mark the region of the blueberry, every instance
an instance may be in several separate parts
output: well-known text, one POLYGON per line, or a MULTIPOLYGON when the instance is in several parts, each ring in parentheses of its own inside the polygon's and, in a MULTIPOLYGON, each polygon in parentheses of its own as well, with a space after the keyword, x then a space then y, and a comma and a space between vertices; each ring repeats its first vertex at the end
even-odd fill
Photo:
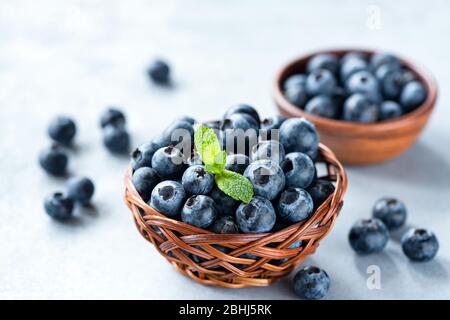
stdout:
POLYGON ((311 195, 314 205, 314 210, 321 206, 322 205, 334 191, 335 189, 334 185, 329 181, 324 179, 318 179, 313 181, 311 185, 307 188, 308 193, 311 195))
POLYGON ((403 202, 397 199, 393 198, 382 198, 376 202, 374 206, 372 211, 373 217, 378 219, 382 221, 389 230, 397 229, 404 225, 406 220, 407 215, 407 211, 406 207, 403 202))
POLYGON ((192 125, 194 125, 196 122, 197 121, 193 118, 189 116, 184 116, 180 118, 180 121, 185 121, 191 124, 192 125))
POLYGON ((208 173, 203 165, 194 165, 196 166, 191 166, 187 168, 182 177, 182 184, 186 192, 191 195, 205 195, 209 193, 212 189, 214 185, 214 178, 212 174, 208 173))
POLYGON ((304 87, 306 83, 306 81, 307 75, 303 74, 296 74, 292 75, 286 79, 283 85, 283 90, 285 91, 292 87, 304 87))
POLYGON ((133 170, 136 170, 142 167, 151 167, 151 161, 154 154, 160 147, 159 145, 153 142, 150 142, 143 144, 134 150, 131 154, 131 162, 133 170))
POLYGON ((328 95, 333 93, 336 87, 337 83, 335 78, 333 74, 329 70, 323 69, 316 69, 309 74, 307 78, 305 88, 308 95, 312 96, 322 94, 328 95))
POLYGON ((214 200, 208 196, 202 195, 195 195, 188 198, 182 210, 181 214, 181 218, 183 222, 190 224, 199 228, 207 228, 213 223, 217 216, 217 212, 214 200))
POLYGON ((309 73, 315 70, 320 69, 325 69, 335 74, 337 73, 339 66, 339 60, 337 56, 333 54, 328 53, 324 53, 322 54, 318 54, 313 57, 307 62, 306 69, 309 73))
POLYGON ((406 83, 401 92, 399 101, 403 108, 405 112, 411 111, 422 104, 426 98, 426 90, 422 84, 418 81, 413 81, 406 83))
POLYGON ((278 201, 276 209, 278 215, 282 220, 294 223, 305 220, 310 217, 313 211, 313 201, 311 197, 308 192, 303 189, 299 188, 288 188, 282 192, 278 201))
POLYGON ((132 182, 137 191, 144 201, 147 202, 149 201, 153 190, 157 184, 161 181, 155 169, 147 167, 141 167, 134 172, 132 178, 132 182))
POLYGON ((45 199, 44 206, 46 213, 53 218, 59 220, 66 220, 72 217, 73 207, 74 209, 74 204, 73 200, 65 196, 61 193, 57 192, 49 196, 45 199))
POLYGON ((259 126, 260 120, 260 118, 258 113, 255 108, 249 105, 245 104, 238 104, 229 108, 224 115, 224 119, 228 118, 230 115, 238 113, 243 114, 241 113, 246 114, 252 117, 256 122, 259 126))
POLYGON ((219 132, 219 139, 221 142, 222 148, 226 150, 228 154, 242 154, 249 155, 252 147, 257 143, 258 137, 258 128, 255 121, 249 116, 245 114, 235 114, 222 121, 221 127, 224 130, 219 132))
POLYGON ((83 205, 88 205, 93 195, 95 190, 94 183, 89 178, 85 177, 74 177, 69 179, 67 183, 67 196, 74 201, 79 203, 83 205))
POLYGON ((349 60, 354 60, 352 59, 361 60, 366 62, 368 61, 368 57, 367 54, 360 52, 353 51, 346 53, 340 60, 341 66, 349 60))
POLYGON ((285 175, 286 179, 286 187, 302 188, 306 188, 310 186, 316 174, 316 171, 314 163, 311 158, 307 155, 303 153, 297 152, 293 152, 286 155, 285 160, 281 163, 281 167, 285 175))
POLYGON ((193 145, 194 141, 194 130, 193 125, 189 122, 182 118, 174 121, 163 131, 157 144, 164 146, 172 145, 178 147, 176 148, 182 149, 186 152, 190 151, 193 145))
POLYGON ((302 152, 307 154, 312 157, 316 154, 318 148, 319 140, 319 136, 314 125, 310 122, 304 118, 290 118, 283 123, 280 128, 280 142, 284 147, 284 148, 287 153, 294 152, 302 152))
POLYGON ((266 118, 261 121, 260 135, 260 139, 265 140, 269 140, 273 139, 275 140, 279 140, 279 129, 282 124, 286 119, 286 118, 280 115, 277 115, 272 117, 266 118))
POLYGON ((346 88, 349 94, 359 93, 364 94, 368 97, 374 102, 380 102, 381 98, 379 86, 377 79, 368 71, 360 71, 352 74, 348 79, 346 83, 346 88))
POLYGON ((404 85, 403 71, 396 66, 392 66, 387 64, 381 66, 377 69, 375 74, 379 82, 380 86, 380 90, 384 97, 384 98, 396 100, 400 95, 402 89, 404 85))
POLYGON ((118 127, 120 126, 124 126, 126 122, 126 119, 124 114, 121 110, 114 108, 107 108, 109 109, 105 110, 101 116, 100 123, 101 127, 104 128, 110 125, 118 127))
POLYGON ((56 144, 52 144, 52 146, 41 151, 39 155, 39 161, 40 165, 47 173, 58 176, 65 175, 68 162, 68 156, 61 147, 56 144))
POLYGON ((175 179, 180 178, 185 168, 184 158, 180 151, 177 148, 170 146, 158 149, 154 154, 152 160, 152 168, 154 168, 158 174, 162 179, 175 179))
POLYGON ((210 197, 215 201, 217 210, 220 215, 231 215, 235 213, 235 211, 239 205, 239 201, 238 201, 222 192, 217 186, 214 186, 210 194, 210 197))
POLYGON ((401 64, 400 60, 395 56, 391 54, 387 53, 376 53, 374 54, 373 54, 370 60, 370 65, 372 70, 376 70, 377 69, 381 66, 386 64, 400 66, 401 64))
POLYGON ((402 114, 402 109, 400 105, 396 102, 387 100, 382 103, 380 107, 380 112, 379 116, 380 120, 385 120, 394 119, 400 117, 402 114))
POLYGON ((225 118, 223 120, 221 124, 221 130, 236 130, 240 129, 245 131, 251 129, 255 130, 256 132, 259 128, 259 123, 256 122, 253 117, 247 114, 241 113, 236 113, 229 115, 225 118))
POLYGON ((306 90, 306 86, 292 86, 290 87, 289 87, 285 90, 284 94, 287 100, 294 105, 302 109, 307 101, 308 97, 306 90))
POLYGON ((314 300, 321 299, 326 296, 329 290, 330 284, 330 279, 328 275, 325 270, 319 268, 314 266, 307 266, 298 271, 293 280, 294 284, 294 291, 300 298, 310 300, 314 300))
POLYGON ((110 125, 105 127, 103 131, 103 142, 106 148, 111 152, 117 154, 125 154, 129 152, 130 144, 130 137, 125 127, 121 126, 116 126, 110 125))
POLYGON ((156 185, 152 192, 149 205, 156 210, 168 217, 175 217, 179 214, 184 201, 186 197, 185 191, 182 185, 176 181, 166 180, 156 185))
POLYGON ((216 131, 219 131, 220 129, 221 122, 219 121, 205 121, 207 122, 203 122, 202 124, 216 131))
POLYGON ((228 170, 241 174, 243 174, 245 170, 248 166, 250 163, 250 159, 246 155, 240 154, 232 154, 227 156, 225 169, 228 170))
POLYGON ((410 229, 402 238, 402 247, 403 251, 408 258, 413 261, 420 262, 426 262, 432 260, 436 255, 439 249, 439 244, 437 239, 434 233, 428 230, 424 229, 410 229))
POLYGON ((164 61, 162 60, 154 60, 156 61, 152 62, 147 71, 148 75, 153 82, 159 84, 165 84, 169 83, 170 79, 170 68, 168 64, 164 61))
POLYGON ((365 123, 369 123, 377 121, 379 116, 379 107, 369 98, 367 96, 360 93, 356 93, 347 98, 344 104, 343 115, 343 119, 347 121, 351 121, 365 123))
POLYGON ((51 138, 55 141, 64 145, 70 145, 76 133, 76 127, 75 123, 71 118, 64 116, 59 116, 54 119, 50 122, 48 129, 48 133, 51 138))
POLYGON ((239 230, 237 225, 233 217, 231 216, 223 216, 219 218, 212 224, 211 228, 211 232, 212 231, 219 234, 235 234, 239 233, 239 230))
POLYGON ((241 231, 245 233, 258 233, 269 232, 273 227, 275 223, 276 217, 275 211, 273 207, 271 202, 265 198, 256 196, 247 204, 243 203, 239 206, 236 212, 236 221, 241 231))
POLYGON ((191 152, 191 154, 189 158, 187 159, 187 163, 189 166, 202 165, 203 163, 200 156, 195 152, 191 152))
POLYGON ((338 107, 330 96, 326 95, 317 95, 308 101, 305 107, 305 111, 312 114, 323 117, 332 118, 336 118, 338 115, 338 107))
POLYGON ((250 164, 244 172, 244 176, 248 178, 252 184, 254 189, 254 194, 258 196, 264 197, 269 200, 275 199, 278 195, 285 187, 285 177, 283 172, 278 164, 274 163, 269 160, 259 160, 250 164))
POLYGON ((345 83, 348 78, 353 74, 356 72, 362 71, 366 71, 369 69, 368 64, 365 60, 356 58, 355 58, 348 59, 343 61, 341 65, 340 74, 340 78, 342 83, 345 83))
POLYGON ((357 221, 352 227, 349 234, 349 241, 351 246, 357 254, 369 254, 381 252, 385 247, 389 239, 389 234, 388 230, 382 221, 373 217, 372 219, 362 219, 357 221))
POLYGON ((272 140, 261 141, 253 146, 251 153, 251 161, 264 160, 269 160, 275 163, 279 164, 284 160, 285 156, 285 151, 283 146, 278 141, 272 140))

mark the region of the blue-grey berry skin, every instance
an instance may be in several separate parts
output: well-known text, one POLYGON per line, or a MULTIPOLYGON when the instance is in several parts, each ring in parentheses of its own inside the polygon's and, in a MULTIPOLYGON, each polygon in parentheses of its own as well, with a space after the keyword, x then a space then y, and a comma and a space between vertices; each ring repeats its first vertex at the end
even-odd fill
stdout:
POLYGON ((269 232, 273 227, 275 223, 276 219, 276 214, 271 202, 265 198, 259 196, 255 196, 248 204, 243 203, 239 206, 236 212, 236 221, 241 231, 245 233, 260 233, 269 232))
POLYGON ((363 94, 374 102, 378 102, 381 101, 381 95, 378 80, 370 72, 366 71, 360 71, 354 73, 350 76, 346 82, 346 88, 348 93, 351 94, 359 93, 363 94))
POLYGON ((333 54, 328 53, 324 53, 322 54, 318 54, 313 57, 307 62, 306 69, 308 73, 309 73, 315 70, 321 69, 325 69, 333 73, 334 74, 336 74, 339 68, 339 60, 337 56, 333 54))
POLYGON ((287 78, 283 84, 283 90, 286 91, 290 88, 293 87, 297 88, 298 87, 304 87, 306 83, 307 74, 295 74, 287 78))
POLYGON ((184 202, 186 197, 186 193, 182 185, 175 181, 167 180, 163 181, 156 185, 151 194, 149 205, 153 208, 166 216, 171 218, 175 217, 179 215, 184 202))
POLYGON ((393 100, 397 100, 400 94, 405 82, 403 76, 404 71, 399 67, 395 65, 394 66, 387 64, 381 66, 376 70, 375 75, 378 80, 380 86, 380 90, 382 94, 385 99, 393 100))
POLYGON ((212 225, 210 229, 214 232, 220 234, 235 234, 239 233, 239 229, 235 221, 233 216, 222 216, 217 219, 212 225))
POLYGON ((269 160, 278 164, 282 162, 285 158, 285 151, 283 145, 277 141, 273 140, 264 140, 254 145, 251 151, 251 161, 264 160, 269 160))
POLYGON ((411 111, 421 105, 425 100, 427 95, 426 90, 422 83, 418 81, 412 81, 405 84, 400 95, 399 101, 403 108, 405 112, 411 111))
POLYGON ((240 129, 244 131, 251 129, 256 131, 259 130, 259 125, 253 117, 247 114, 243 113, 235 113, 228 116, 222 120, 221 126, 221 130, 225 131, 226 130, 236 130, 240 129))
POLYGON ((55 141, 64 145, 70 145, 72 142, 76 134, 76 125, 74 121, 70 118, 65 116, 58 116, 50 122, 48 129, 48 133, 51 139, 55 141))
POLYGON ((130 137, 125 127, 121 126, 117 126, 109 125, 103 129, 103 141, 104 145, 111 153, 118 154, 128 154, 130 147, 130 137))
POLYGON ((311 158, 307 155, 303 153, 297 152, 293 152, 286 155, 285 160, 281 163, 281 167, 285 175, 286 179, 286 187, 302 188, 304 189, 309 187, 314 179, 316 174, 316 171, 314 163, 311 158))
POLYGON ((185 121, 191 124, 192 125, 194 125, 196 122, 197 121, 193 118, 189 116, 184 116, 180 118, 181 121, 185 121))
POLYGON ((302 299, 312 300, 316 300, 324 298, 327 294, 329 290, 330 284, 330 279, 328 275, 325 270, 319 268, 314 266, 309 266, 301 268, 298 272, 294 277, 294 290, 297 295, 302 299))
POLYGON ((46 198, 44 204, 44 208, 47 214, 51 217, 57 220, 66 220, 72 217, 73 210, 74 206, 74 203, 72 199, 67 197, 61 193, 58 192, 51 195, 46 198))
POLYGON ((182 177, 182 184, 186 192, 191 195, 205 195, 209 193, 212 189, 214 185, 214 178, 212 174, 208 173, 203 165, 194 165, 196 166, 191 166, 187 168, 182 177))
POLYGON ((376 53, 371 56, 370 61, 370 66, 372 70, 376 70, 381 66, 386 64, 400 66, 401 64, 400 60, 395 56, 389 53, 376 53))
POLYGON ((439 244, 437 238, 434 233, 429 230, 423 229, 410 229, 402 238, 402 248, 404 253, 411 261, 420 262, 427 262, 433 259, 436 255, 439 249, 439 244))
POLYGON ((131 162, 133 170, 136 170, 142 167, 151 167, 151 164, 152 158, 155 152, 160 148, 159 144, 157 144, 153 142, 150 142, 143 144, 136 148, 131 154, 131 162))
POLYGON ((114 108, 107 108, 102 114, 100 120, 100 124, 101 128, 105 128, 105 127, 110 125, 118 127, 120 126, 124 126, 126 123, 126 118, 124 114, 120 109, 114 108))
POLYGON ((347 79, 353 74, 360 71, 365 71, 369 70, 368 62, 362 59, 354 58, 348 59, 343 61, 341 65, 340 74, 340 78, 342 83, 346 83, 347 79))
POLYGON ((250 164, 244 172, 244 176, 248 178, 253 185, 254 193, 255 195, 263 197, 269 200, 275 199, 278 195, 285 187, 285 177, 283 172, 279 165, 268 160, 259 160, 250 164))
POLYGON ((169 64, 162 60, 157 60, 153 61, 150 65, 147 71, 147 73, 151 80, 155 83, 164 85, 169 83, 170 81, 170 69, 169 64))
POLYGON ((193 126, 190 122, 185 120, 184 118, 174 120, 167 128, 166 127, 163 131, 157 142, 157 144, 164 146, 170 146, 168 145, 177 146, 179 149, 190 150, 193 145, 194 141, 194 130, 193 126))
POLYGON ((279 217, 283 220, 292 223, 294 223, 305 220, 310 217, 313 212, 314 205, 311 197, 308 192, 303 189, 299 188, 288 188, 282 192, 278 200, 276 208, 279 217))
POLYGON ((308 94, 306 90, 306 85, 304 86, 291 86, 287 88, 284 92, 284 94, 287 100, 291 103, 299 108, 303 109, 306 103, 308 98, 308 94))
POLYGON ((372 123, 377 121, 379 117, 379 109, 378 105, 365 95, 360 93, 355 93, 345 100, 343 111, 343 119, 347 121, 366 123, 372 123))
POLYGON ((225 169, 231 171, 241 174, 243 174, 245 170, 248 166, 250 164, 250 160, 248 156, 241 154, 231 154, 227 156, 225 169))
POLYGON ((158 149, 154 154, 152 158, 152 166, 156 171, 161 178, 162 179, 179 179, 182 175, 185 169, 184 158, 180 151, 177 148, 170 146, 158 149))
POLYGON ((245 104, 241 103, 230 107, 225 113, 223 117, 223 119, 227 119, 230 115, 235 114, 246 114, 250 116, 255 120, 258 125, 260 124, 260 117, 258 113, 255 108, 247 104, 245 104))
POLYGON ((83 205, 88 205, 90 202, 95 190, 95 186, 91 179, 84 177, 73 177, 67 181, 67 196, 74 201, 79 203, 83 205))
POLYGON ((373 207, 372 212, 373 217, 378 219, 382 221, 389 230, 393 230, 397 229, 401 227, 405 224, 407 216, 407 210, 405 204, 401 201, 397 199, 393 198, 386 197, 378 200, 373 207))
POLYGON ((381 120, 389 120, 394 119, 400 117, 403 113, 401 106, 397 103, 398 102, 386 100, 380 105, 379 118, 381 120))
POLYGON ((389 232, 387 228, 381 220, 374 218, 370 219, 362 219, 357 221, 352 227, 349 234, 349 241, 351 246, 355 252, 362 255, 369 254, 377 253, 382 251, 385 247, 389 239, 389 232))
POLYGON ((339 111, 338 107, 333 100, 331 96, 325 95, 319 95, 310 99, 307 103, 305 107, 305 111, 312 114, 322 117, 331 118, 337 118, 339 111))
POLYGON ((236 210, 240 203, 239 201, 227 195, 223 192, 215 185, 212 190, 209 196, 215 201, 217 210, 219 215, 234 215, 236 210))
POLYGON ((347 53, 340 59, 340 62, 341 66, 349 60, 354 60, 352 59, 361 60, 367 63, 368 59, 368 55, 365 53, 356 51, 352 51, 347 53))
POLYGON ((132 181, 134 186, 139 194, 145 202, 149 201, 153 190, 155 187, 161 180, 157 173, 155 169, 148 167, 141 167, 134 172, 132 177, 132 181))
POLYGON ((68 157, 65 151, 61 147, 56 144, 52 144, 49 148, 46 148, 40 152, 39 157, 39 163, 42 168, 48 173, 57 176, 61 176, 65 174, 68 163, 68 157))
POLYGON ((319 136, 315 127, 313 124, 304 118, 291 118, 282 123, 280 130, 280 142, 284 147, 286 153, 295 152, 302 152, 307 154, 312 157, 317 153, 319 141, 319 136))
POLYGON ((281 115, 277 115, 272 117, 266 118, 261 121, 260 132, 259 136, 260 140, 269 140, 273 139, 275 140, 279 140, 279 129, 284 121, 287 119, 281 115))
POLYGON ((314 206, 314 210, 316 210, 330 195, 334 193, 335 187, 330 181, 322 179, 315 179, 307 189, 308 192, 311 196, 313 200, 314 206))
POLYGON ((332 72, 328 70, 324 69, 315 69, 308 75, 305 86, 306 92, 309 96, 313 96, 317 95, 322 94, 328 95, 333 93, 337 85, 337 82, 332 72))
POLYGON ((216 219, 218 214, 216 208, 215 203, 213 199, 207 196, 203 195, 194 195, 187 199, 186 203, 182 209, 181 216, 182 221, 188 224, 195 226, 199 228, 208 228, 216 219))

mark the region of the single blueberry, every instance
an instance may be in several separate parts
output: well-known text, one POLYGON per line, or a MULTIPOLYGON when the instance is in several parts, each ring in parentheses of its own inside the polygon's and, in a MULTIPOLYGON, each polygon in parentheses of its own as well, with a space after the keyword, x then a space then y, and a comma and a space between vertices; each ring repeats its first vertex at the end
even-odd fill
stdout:
POLYGON ((51 139, 55 141, 64 145, 70 145, 76 133, 76 127, 75 123, 71 118, 64 116, 58 116, 50 122, 48 129, 48 133, 51 139))
POLYGON ((49 148, 42 150, 39 155, 39 163, 42 168, 48 173, 57 176, 61 176, 65 174, 68 163, 68 156, 60 146, 56 144, 52 144, 49 148))
POLYGON ((308 95, 306 91, 306 86, 290 86, 285 90, 284 94, 287 100, 291 103, 299 108, 303 109, 307 101, 308 97, 308 95))
POLYGON ((111 152, 117 154, 128 154, 130 147, 130 137, 128 131, 122 126, 118 126, 110 125, 105 127, 103 131, 103 142, 105 147, 111 152))
POLYGON ((110 125, 118 127, 119 126, 124 126, 126 122, 126 119, 124 113, 120 110, 116 108, 109 108, 103 112, 101 116, 100 122, 101 128, 104 128, 110 125))
POLYGON ((314 210, 315 210, 323 204, 334 191, 335 189, 334 185, 329 181, 324 179, 317 179, 312 182, 312 183, 307 189, 308 193, 311 195, 314 205, 314 210))
POLYGON ((213 223, 217 216, 217 212, 214 200, 208 196, 202 195, 195 195, 188 198, 182 210, 181 214, 181 218, 183 222, 190 224, 199 228, 207 228, 213 223))
POLYGON ((170 81, 170 68, 168 64, 164 61, 159 59, 152 62, 147 71, 147 73, 150 78, 154 83, 161 84, 168 84, 170 81))
POLYGON ((275 199, 278 195, 285 187, 285 177, 283 172, 279 165, 269 160, 259 160, 250 164, 244 172, 244 176, 248 178, 252 184, 254 190, 254 194, 258 196, 264 197, 269 200, 275 199))
POLYGON ((330 118, 337 118, 339 111, 338 106, 334 102, 331 96, 325 95, 317 95, 308 101, 305 107, 305 111, 312 114, 323 117, 330 118))
POLYGON ((335 74, 337 73, 339 66, 339 60, 337 56, 333 54, 328 53, 324 53, 322 54, 318 54, 313 57, 307 62, 306 69, 308 73, 310 73, 315 70, 320 69, 325 69, 335 74))
POLYGON ((182 185, 175 181, 167 180, 163 181, 156 185, 152 192, 149 205, 156 210, 168 217, 175 217, 179 214, 184 201, 186 197, 186 193, 182 185))
POLYGON ((259 128, 259 123, 256 122, 253 117, 247 114, 243 113, 235 113, 229 115, 225 118, 222 121, 221 126, 221 130, 236 130, 240 129, 245 131, 251 129, 255 130, 256 132, 259 128))
POLYGON ((250 159, 246 155, 240 154, 231 154, 227 156, 225 169, 228 170, 241 174, 243 174, 245 170, 248 166, 250 163, 250 159))
POLYGON ((403 202, 397 199, 393 198, 382 198, 376 202, 373 208, 372 213, 373 217, 381 220, 389 230, 397 229, 404 225, 406 220, 407 215, 407 211, 406 207, 403 202))
POLYGON ((74 209, 74 204, 73 200, 65 196, 61 193, 57 192, 47 197, 44 202, 44 207, 47 214, 51 217, 57 220, 66 220, 72 217, 73 207, 74 209))
POLYGON ((275 223, 276 217, 275 211, 273 207, 271 202, 265 198, 256 196, 247 204, 243 203, 239 206, 236 212, 236 221, 241 231, 245 233, 258 233, 269 232, 273 227, 275 223))
POLYGON ((214 201, 216 203, 216 207, 219 215, 234 215, 235 212, 240 203, 240 202, 231 197, 227 195, 223 192, 215 185, 212 190, 210 194, 210 196, 214 201))
POLYGON ((73 177, 67 181, 67 186, 66 184, 67 192, 67 196, 75 202, 77 202, 83 205, 88 205, 94 193, 95 189, 94 182, 93 184, 92 180, 86 177, 73 177))
POLYGON ((192 124, 188 121, 183 118, 177 119, 171 123, 168 127, 164 129, 159 139, 161 141, 157 141, 157 144, 164 146, 168 146, 170 145, 175 146, 179 149, 189 151, 192 149, 194 142, 194 129, 192 124))
POLYGON ((348 61, 349 60, 354 60, 352 59, 361 60, 367 62, 368 60, 368 55, 362 52, 352 51, 347 53, 340 59, 340 64, 342 65, 348 61))
POLYGON ((251 153, 251 157, 250 157, 253 162, 259 160, 269 160, 275 163, 280 164, 285 158, 285 151, 283 146, 278 141, 272 140, 259 141, 260 142, 253 146, 251 153))
POLYGON ((310 300, 314 300, 321 299, 326 296, 329 290, 330 284, 330 279, 328 275, 325 270, 319 268, 314 266, 307 266, 298 271, 293 280, 294 284, 294 291, 300 298, 310 300))
POLYGON ((346 83, 346 88, 349 94, 361 93, 365 95, 369 98, 374 102, 378 102, 381 101, 381 96, 378 81, 370 72, 366 71, 360 71, 352 74, 348 79, 346 83))
POLYGON ((303 189, 299 188, 288 188, 282 192, 278 201, 276 208, 279 217, 283 220, 292 223, 294 223, 305 220, 310 217, 313 212, 313 201, 311 197, 308 192, 303 189))
POLYGON ((319 136, 314 125, 310 122, 304 118, 290 118, 283 122, 280 128, 280 142, 284 147, 284 148, 287 153, 294 152, 302 152, 307 154, 313 158, 316 153, 318 149, 319 140, 319 136))
POLYGON ((147 167, 141 167, 134 172, 132 178, 132 182, 136 190, 145 202, 149 201, 153 190, 155 187, 161 180, 157 173, 155 169, 147 167))
POLYGON ((293 152, 286 155, 285 160, 281 163, 281 167, 285 175, 286 179, 286 187, 302 188, 306 188, 310 186, 316 174, 316 171, 314 163, 311 158, 307 155, 303 153, 297 152, 293 152))
POLYGON ((379 82, 380 86, 380 90, 385 99, 397 100, 400 95, 402 89, 404 85, 403 70, 396 66, 392 66, 388 64, 386 64, 379 67, 376 71, 375 75, 379 82))
POLYGON ((389 53, 376 53, 371 56, 370 61, 370 65, 372 70, 377 70, 380 66, 388 64, 391 65, 396 65, 400 67, 401 63, 399 59, 395 56, 389 53))
POLYGON ((283 84, 283 90, 287 92, 288 88, 295 87, 304 87, 306 83, 307 74, 295 74, 288 77, 283 84))
POLYGON ((207 172, 203 165, 194 165, 196 166, 191 166, 187 168, 182 177, 182 184, 186 192, 191 195, 205 195, 209 193, 212 189, 214 185, 214 178, 212 174, 207 172))
POLYGON ((150 142, 143 144, 136 148, 131 154, 131 162, 133 170, 136 170, 142 167, 151 167, 151 161, 154 154, 160 147, 159 145, 153 142, 150 142))
POLYGON ((316 69, 309 74, 307 78, 305 88, 308 95, 312 96, 322 94, 328 95, 333 93, 336 87, 337 83, 335 78, 333 74, 329 70, 323 69, 316 69))
POLYGON ((379 116, 380 120, 388 120, 397 118, 401 116, 402 114, 402 109, 400 105, 396 102, 387 100, 383 102, 382 103, 380 107, 380 112, 379 116))
POLYGON ((239 230, 233 216, 223 216, 219 218, 212 224, 211 229, 214 233, 223 234, 235 234, 239 233, 239 230))
POLYGON ((402 238, 402 248, 405 255, 411 260, 417 262, 426 262, 432 260, 436 255, 439 249, 439 244, 437 238, 434 233, 428 230, 424 229, 410 229, 402 238))
POLYGON ((346 83, 347 79, 353 74, 360 71, 366 71, 369 69, 367 61, 366 61, 362 59, 354 58, 344 60, 341 65, 340 74, 340 79, 342 83, 346 83))
POLYGON ((427 95, 426 90, 422 83, 418 81, 412 81, 407 83, 406 83, 401 92, 399 101, 403 108, 405 112, 409 112, 421 105, 425 100, 427 95))
POLYGON ((152 158, 152 168, 154 168, 158 174, 162 179, 175 179, 180 178, 185 169, 184 158, 180 151, 177 148, 170 146, 158 149, 154 154, 152 158))
POLYGON ((350 96, 344 103, 343 115, 343 119, 347 121, 366 123, 377 122, 379 115, 379 108, 377 104, 373 102, 370 98, 363 94, 359 93, 355 93, 350 96))
POLYGON ((282 124, 286 119, 286 118, 280 115, 277 115, 272 117, 266 118, 261 121, 261 125, 260 132, 259 136, 261 140, 269 140, 273 139, 275 140, 279 140, 279 129, 282 124))
POLYGON ((389 234, 388 230, 382 221, 373 217, 372 219, 362 219, 357 221, 352 227, 349 234, 349 241, 351 246, 356 253, 361 254, 369 254, 381 252, 385 247, 389 239, 389 234))
POLYGON ((238 113, 243 114, 241 113, 246 114, 252 117, 256 122, 259 126, 260 120, 260 118, 258 113, 255 108, 247 104, 238 104, 229 108, 226 112, 223 117, 225 119, 229 117, 230 115, 238 113))

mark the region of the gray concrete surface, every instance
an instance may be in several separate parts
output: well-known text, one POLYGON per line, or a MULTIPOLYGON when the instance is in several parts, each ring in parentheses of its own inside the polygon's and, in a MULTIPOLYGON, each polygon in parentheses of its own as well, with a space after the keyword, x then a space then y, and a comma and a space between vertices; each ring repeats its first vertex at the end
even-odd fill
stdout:
POLYGON ((329 299, 450 298, 450 208, 448 202, 450 191, 450 148, 449 71, 450 3, 445 1, 306 1, 99 1, 9 1, 0 2, 0 299, 31 298, 241 299, 294 299, 289 277, 268 288, 229 290, 202 286, 176 273, 136 231, 122 198, 122 181, 127 159, 112 157, 102 147, 98 123, 99 115, 107 104, 119 105, 127 111, 134 144, 139 144, 158 132, 175 116, 189 114, 201 119, 218 118, 230 104, 245 101, 257 106, 263 116, 276 113, 270 92, 274 74, 283 63, 301 53, 320 48, 350 46, 372 47, 398 52, 419 61, 432 70, 440 85, 440 97, 433 117, 417 144, 400 158, 381 165, 348 169, 350 184, 344 209, 333 231, 323 242, 318 251, 307 263, 319 265, 327 270, 332 280, 329 299), (384 253, 363 258, 355 256, 346 241, 350 225, 358 218, 369 216, 372 203, 382 195, 394 195, 404 200, 409 208, 409 224, 432 228, 439 237, 441 248, 438 258, 427 264, 408 263, 396 241, 391 241, 384 253), (44 196, 63 187, 64 180, 47 177, 37 165, 37 154, 48 142, 45 132, 49 119, 60 112, 76 118, 79 129, 75 150, 71 152, 70 173, 91 176, 96 181, 95 210, 76 213, 78 218, 73 224, 60 224, 50 220, 41 208, 44 196), (160 55, 169 59, 173 67, 176 86, 171 91, 149 85, 144 70, 151 58, 160 55), (381 290, 369 290, 366 285, 368 265, 378 265, 381 269, 381 290), (381 24, 372 19, 378 9, 381 16, 381 24))

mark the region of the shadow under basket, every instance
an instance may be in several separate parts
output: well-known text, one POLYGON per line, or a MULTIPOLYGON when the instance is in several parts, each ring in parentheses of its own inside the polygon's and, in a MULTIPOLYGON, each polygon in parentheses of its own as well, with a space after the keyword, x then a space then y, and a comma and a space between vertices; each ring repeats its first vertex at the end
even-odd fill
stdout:
POLYGON ((216 234, 164 216, 144 202, 135 189, 132 182, 132 167, 129 167, 125 177, 125 201, 131 211, 138 230, 145 239, 153 244, 156 249, 181 273, 202 284, 230 288, 239 288, 255 286, 267 286, 289 273, 300 263, 316 250, 320 242, 330 231, 343 205, 343 199, 347 184, 347 178, 343 168, 334 155, 326 146, 320 144, 318 164, 323 163, 326 169, 325 175, 319 178, 331 181, 335 184, 335 191, 314 213, 307 221, 294 224, 275 232, 254 234, 216 234), (288 248, 292 243, 302 240, 301 246, 288 248))

